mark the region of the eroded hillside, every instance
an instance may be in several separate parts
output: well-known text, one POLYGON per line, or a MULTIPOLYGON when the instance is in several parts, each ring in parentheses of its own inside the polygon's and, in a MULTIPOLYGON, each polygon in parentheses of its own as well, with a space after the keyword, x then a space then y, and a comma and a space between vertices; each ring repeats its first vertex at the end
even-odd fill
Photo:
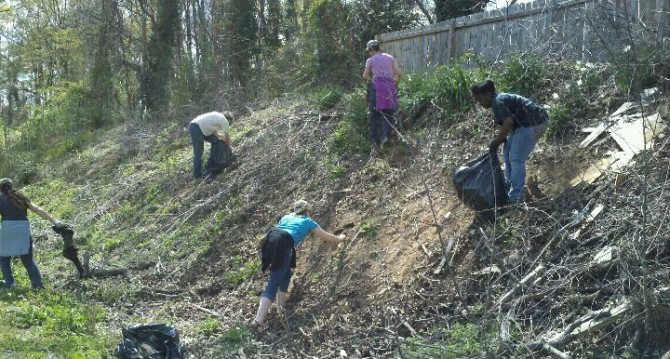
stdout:
MULTIPOLYGON (((667 285, 665 223, 666 139, 659 140, 654 150, 621 171, 628 175, 621 182, 606 174, 591 185, 572 186, 569 181, 617 143, 607 139, 595 148, 579 149, 580 134, 560 140, 543 140, 529 163, 534 192, 529 211, 511 211, 492 224, 479 221, 456 198, 451 187, 451 174, 460 164, 480 154, 492 133, 485 111, 472 110, 459 122, 418 122, 402 133, 407 142, 396 141, 375 159, 363 151, 342 151, 348 146, 357 146, 341 135, 344 106, 323 113, 303 103, 284 103, 250 113, 233 126, 233 144, 241 166, 226 172, 213 182, 194 181, 189 177, 191 149, 183 125, 158 128, 128 124, 107 133, 98 144, 77 153, 41 183, 27 189, 34 198, 47 198, 56 190, 70 200, 55 205, 77 227, 79 243, 99 269, 116 265, 131 269, 131 277, 72 281, 69 264, 57 258, 48 258, 47 277, 55 290, 66 290, 107 308, 109 315, 103 324, 111 334, 132 323, 161 322, 177 326, 190 358, 259 357, 381 357, 450 358, 548 355, 603 356, 613 350, 618 356, 646 346, 652 356, 666 349, 665 325, 667 285), (265 279, 259 272, 257 253, 260 238, 299 197, 313 201, 316 219, 324 228, 347 235, 348 240, 337 247, 309 238, 299 251, 297 267, 288 299, 290 334, 273 320, 275 313, 271 311, 268 329, 256 336, 243 325, 253 317, 265 279), (549 340, 583 316, 613 308, 627 302, 624 313, 601 328, 557 344, 549 340), (612 247, 613 261, 594 267, 591 260, 600 250, 612 247), (603 206, 597 217, 584 221, 597 206, 603 206)), ((58 242, 51 236, 38 249, 57 248, 58 242)), ((601 106, 601 118, 612 109, 601 106)), ((665 102, 655 106, 665 112, 665 102)))

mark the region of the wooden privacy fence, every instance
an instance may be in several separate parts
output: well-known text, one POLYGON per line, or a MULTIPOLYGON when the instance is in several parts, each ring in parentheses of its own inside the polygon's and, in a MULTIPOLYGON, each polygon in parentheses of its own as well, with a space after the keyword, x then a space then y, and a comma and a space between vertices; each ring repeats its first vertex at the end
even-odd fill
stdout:
POLYGON ((517 52, 535 52, 552 56, 558 59, 571 59, 589 61, 601 61, 622 51, 631 41, 637 41, 642 34, 666 35, 670 21, 670 0, 571 0, 559 2, 552 0, 537 0, 530 3, 517 4, 504 8, 492 10, 441 22, 420 28, 382 34, 377 36, 383 51, 393 55, 404 69, 411 72, 424 71, 449 62, 468 53, 478 55, 489 61, 499 59, 506 54, 517 52))

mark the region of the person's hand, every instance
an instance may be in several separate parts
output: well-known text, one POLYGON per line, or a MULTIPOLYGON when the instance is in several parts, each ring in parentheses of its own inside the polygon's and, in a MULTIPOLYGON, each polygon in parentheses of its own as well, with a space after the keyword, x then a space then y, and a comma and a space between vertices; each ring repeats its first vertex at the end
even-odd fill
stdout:
POLYGON ((343 233, 342 233, 337 236, 340 240, 340 242, 342 242, 346 239, 346 235, 343 233))
POLYGON ((494 139, 489 143, 488 148, 490 152, 496 152, 498 149, 501 143, 494 139))

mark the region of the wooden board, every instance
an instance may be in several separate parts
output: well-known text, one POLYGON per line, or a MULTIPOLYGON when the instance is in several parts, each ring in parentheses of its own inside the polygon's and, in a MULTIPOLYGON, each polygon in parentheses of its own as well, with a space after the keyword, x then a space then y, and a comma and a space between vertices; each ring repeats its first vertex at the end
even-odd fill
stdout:
POLYGON ((654 138, 658 136, 666 127, 658 113, 645 117, 623 117, 607 131, 614 138, 617 143, 625 152, 629 152, 634 155, 639 153, 646 149, 652 148, 654 143, 654 138))
POLYGON ((611 156, 600 160, 573 178, 570 182, 570 186, 576 186, 582 183, 592 184, 619 159, 615 156, 611 156))

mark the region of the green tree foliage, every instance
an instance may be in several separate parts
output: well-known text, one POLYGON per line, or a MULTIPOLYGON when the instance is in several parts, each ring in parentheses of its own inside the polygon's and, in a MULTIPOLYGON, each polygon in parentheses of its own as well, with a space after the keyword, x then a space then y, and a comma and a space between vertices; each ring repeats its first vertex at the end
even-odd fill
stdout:
MULTIPOLYGON (((260 0, 78 0, 58 1, 28 0, 13 2, 8 10, 0 0, 0 15, 5 21, 0 34, 0 82, 3 146, 20 143, 26 149, 30 143, 59 140, 53 133, 111 125, 116 121, 141 117, 145 114, 162 114, 178 109, 179 122, 204 110, 241 107, 249 100, 324 86, 351 87, 359 83, 365 58, 364 43, 379 33, 409 28, 417 24, 417 14, 413 0, 260 0)), ((176 117, 155 116, 167 122, 176 117)))
POLYGON ((314 0, 309 9, 309 45, 313 48, 316 58, 317 81, 344 85, 350 82, 354 75, 351 70, 354 66, 353 54, 350 50, 354 48, 353 43, 353 35, 350 30, 348 13, 347 9, 341 0, 314 0))
POLYGON ((483 11, 485 7, 491 0, 435 0, 435 14, 437 21, 442 21, 483 11))

